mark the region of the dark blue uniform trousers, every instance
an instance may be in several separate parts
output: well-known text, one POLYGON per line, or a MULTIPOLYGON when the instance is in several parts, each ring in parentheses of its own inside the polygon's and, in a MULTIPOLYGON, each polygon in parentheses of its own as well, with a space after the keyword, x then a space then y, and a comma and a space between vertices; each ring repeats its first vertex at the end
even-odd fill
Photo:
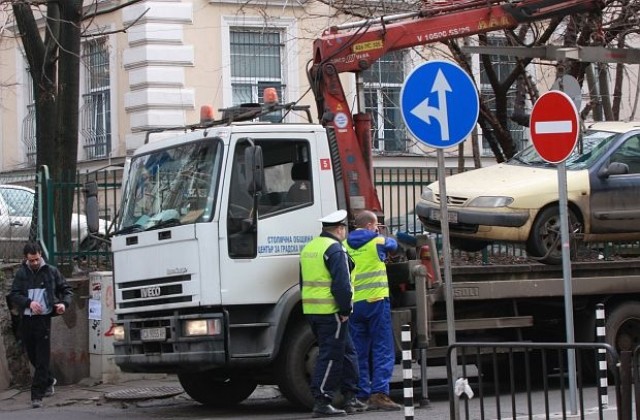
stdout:
POLYGON ((350 335, 348 321, 341 322, 338 314, 318 315, 306 315, 312 330, 318 342, 319 350, 314 372, 311 382, 311 391, 316 401, 326 401, 331 402, 335 394, 339 390, 343 393, 351 393, 355 395, 358 391, 358 365, 357 356, 350 335))

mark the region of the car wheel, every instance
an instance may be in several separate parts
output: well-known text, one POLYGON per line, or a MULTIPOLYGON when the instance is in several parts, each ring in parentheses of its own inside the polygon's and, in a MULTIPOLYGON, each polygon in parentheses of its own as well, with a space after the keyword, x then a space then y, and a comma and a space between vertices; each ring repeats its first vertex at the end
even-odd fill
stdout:
POLYGON ((231 407, 243 401, 251 395, 257 386, 257 382, 251 376, 237 375, 220 375, 212 371, 206 371, 202 372, 186 372, 178 374, 179 381, 186 393, 194 400, 208 407, 231 407))
POLYGON ((486 241, 482 241, 456 238, 457 239, 451 239, 451 247, 467 252, 478 252, 482 250, 487 247, 490 243, 486 241))
MULTIPOLYGON (((533 223, 527 244, 527 252, 531 256, 546 264, 562 264, 562 256, 561 227, 560 219, 559 207, 555 206, 551 206, 541 210, 533 223)), ((583 232, 583 226, 573 211, 569 210, 569 232, 572 237, 579 233, 583 232)))

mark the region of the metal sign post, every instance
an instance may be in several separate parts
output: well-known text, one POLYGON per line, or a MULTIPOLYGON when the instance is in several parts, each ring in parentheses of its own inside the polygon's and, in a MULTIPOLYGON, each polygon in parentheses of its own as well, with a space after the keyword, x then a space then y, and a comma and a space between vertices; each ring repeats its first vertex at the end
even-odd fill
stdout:
MULTIPOLYGON (((567 182, 565 161, 575 148, 579 134, 579 116, 573 100, 565 92, 555 91, 549 91, 542 95, 535 103, 531 113, 530 124, 532 142, 538 153, 545 161, 557 164, 557 169, 559 200, 560 232, 563 272, 566 337, 567 344, 574 344, 574 330, 570 252, 570 243, 568 213, 567 182)), ((577 414, 577 387, 575 349, 568 349, 567 354, 569 385, 569 407, 572 415, 577 414)))
MULTIPOLYGON (((465 140, 476 126, 479 113, 479 99, 475 84, 472 79, 463 69, 453 62, 434 60, 425 63, 414 69, 404 82, 400 97, 400 106, 403 118, 408 129, 418 140, 429 146, 437 149, 441 228, 442 238, 442 253, 443 258, 448 338, 449 345, 456 343, 455 322, 449 234, 447 198, 445 180, 445 165, 443 149, 453 147, 465 140)), ((452 384, 458 379, 457 353, 454 349, 451 354, 452 384)), ((459 418, 459 399, 454 402, 456 420, 459 418)))

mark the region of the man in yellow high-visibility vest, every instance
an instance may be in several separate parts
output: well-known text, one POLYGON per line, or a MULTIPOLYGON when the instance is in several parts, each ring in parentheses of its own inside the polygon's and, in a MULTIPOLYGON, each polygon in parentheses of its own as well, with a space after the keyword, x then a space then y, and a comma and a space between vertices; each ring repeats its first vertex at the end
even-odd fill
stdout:
POLYGON ((369 210, 358 213, 355 220, 356 229, 349 234, 345 242, 348 253, 354 259, 355 269, 352 274, 354 286, 354 308, 350 323, 350 330, 358 356, 360 377, 358 399, 366 400, 369 410, 385 410, 390 411, 401 410, 402 406, 391 400, 389 396, 391 378, 395 362, 395 352, 389 295, 389 289, 385 261, 387 254, 397 251, 398 245, 395 239, 379 235, 376 215, 369 210))
POLYGON ((356 353, 350 336, 348 322, 352 309, 352 287, 350 274, 353 264, 341 242, 345 239, 347 232, 347 211, 339 210, 319 220, 322 224, 322 233, 307 244, 301 251, 301 277, 300 281, 303 311, 318 342, 319 350, 314 373, 311 379, 311 391, 314 397, 313 417, 325 417, 344 416, 348 413, 366 410, 366 405, 356 399, 358 388, 358 363, 356 353), (344 409, 333 407, 332 402, 337 391, 341 391, 344 397, 344 409))

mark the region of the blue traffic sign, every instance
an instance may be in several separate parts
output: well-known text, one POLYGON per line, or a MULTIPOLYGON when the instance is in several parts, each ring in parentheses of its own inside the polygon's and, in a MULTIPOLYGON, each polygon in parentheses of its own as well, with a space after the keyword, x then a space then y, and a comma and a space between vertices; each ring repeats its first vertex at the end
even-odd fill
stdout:
POLYGON ((454 146, 465 140, 476 125, 479 113, 479 105, 478 92, 472 79, 461 67, 451 61, 435 60, 426 62, 413 70, 404 82, 401 93, 401 110, 404 121, 411 134, 423 143, 434 148, 446 148, 454 146))

